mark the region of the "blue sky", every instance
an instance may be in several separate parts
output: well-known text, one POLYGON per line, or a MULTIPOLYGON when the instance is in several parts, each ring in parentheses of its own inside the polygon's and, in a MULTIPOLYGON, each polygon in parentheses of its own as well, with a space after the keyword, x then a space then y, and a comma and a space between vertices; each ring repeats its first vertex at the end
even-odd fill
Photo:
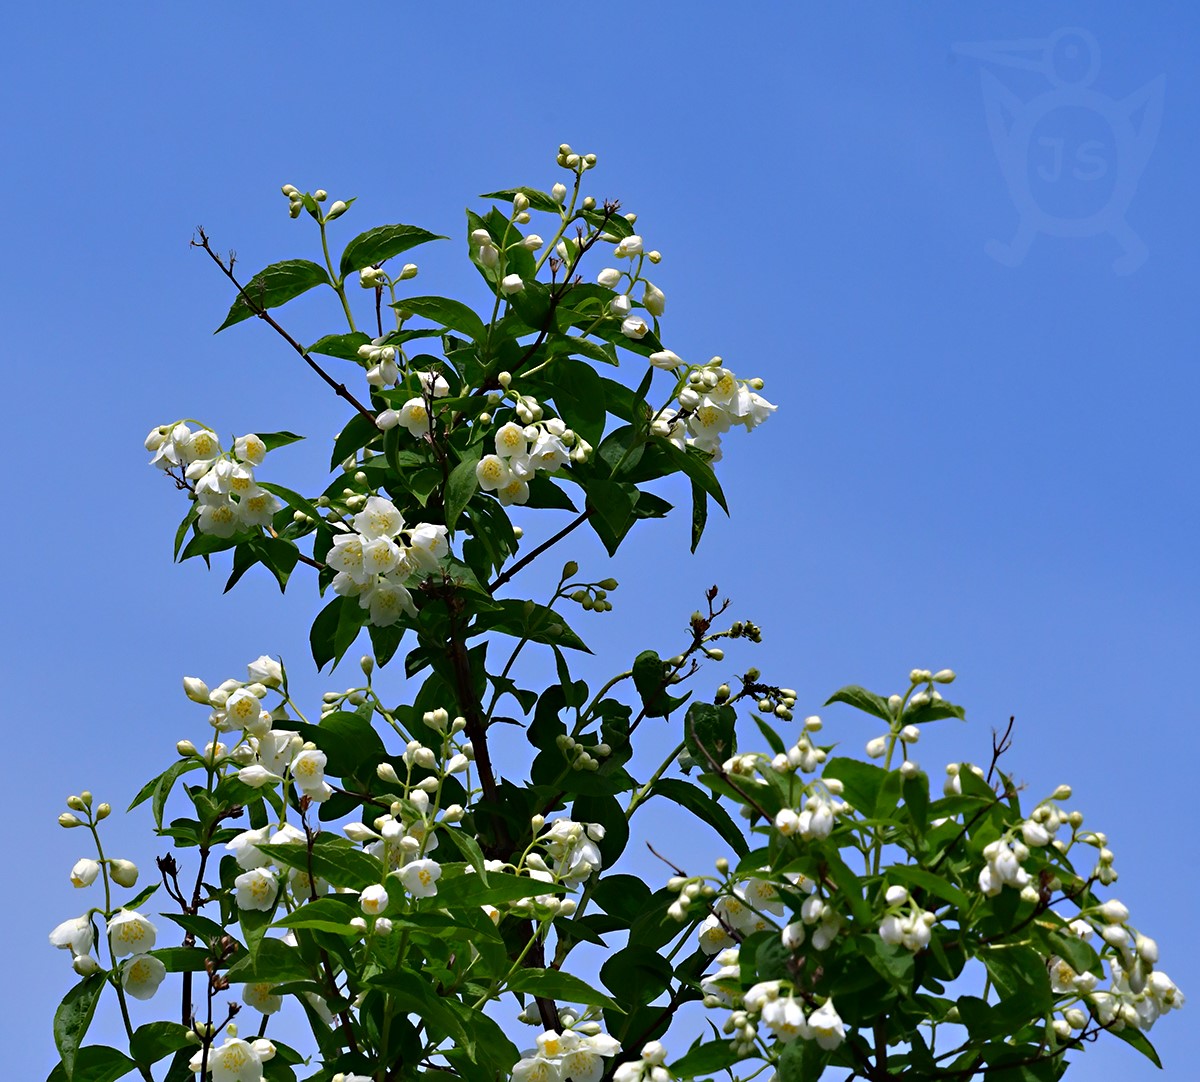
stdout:
MULTIPOLYGON (((313 676, 304 637, 314 597, 251 576, 229 596, 201 564, 172 567, 169 543, 183 506, 140 448, 150 425, 189 414, 228 432, 291 428, 312 438, 267 459, 282 483, 314 485, 343 412, 296 360, 253 321, 213 337, 231 297, 213 268, 187 244, 197 222, 249 269, 311 251, 312 235, 287 217, 281 182, 358 198, 343 235, 382 221, 406 221, 457 237, 476 194, 518 182, 549 188, 560 141, 599 155, 593 194, 619 197, 663 259, 667 345, 688 359, 720 353, 740 376, 760 375, 780 413, 753 435, 729 440, 721 474, 733 510, 688 557, 686 515, 646 527, 616 562, 616 612, 574 621, 611 673, 646 645, 671 653, 710 582, 764 629, 764 645, 737 658, 796 688, 807 713, 845 682, 895 691, 913 666, 957 668, 970 722, 921 746, 931 773, 949 758, 985 758, 991 726, 1018 719, 1011 768, 1038 795, 1070 780, 1089 823, 1108 832, 1133 921, 1161 941, 1164 968, 1188 991, 1200 990, 1195 863, 1197 572, 1195 301, 1198 18, 1180 5, 741 5, 699 2, 553 9, 483 5, 213 5, 25 6, 8 16, 0 96, 5 112, 5 435, 12 458, 8 500, 31 513, 6 531, 8 617, 0 631, 14 772, 1 797, 12 886, 1 901, 11 966, 21 985, 0 1020, 11 1077, 42 1078, 54 1061, 49 1018, 73 976, 43 933, 81 908, 65 877, 82 840, 54 825, 64 796, 87 786, 118 807, 169 759, 180 736, 203 740, 205 715, 178 691, 185 673, 220 682, 262 652, 281 653, 312 698, 353 678, 313 676)), ((423 287, 479 301, 481 292, 456 243, 420 254, 423 287)), ((1076 1082, 1150 1079, 1156 1071, 1110 1041, 1077 1064, 1076 1082)), ((1176 1015, 1153 1031, 1171 1079, 1187 1076, 1190 1022, 1176 1015)), ((111 850, 153 867, 146 815, 110 821, 111 850)), ((337 310, 298 302, 287 321, 305 341, 336 327, 337 310)), ((826 731, 857 746, 874 732, 831 708, 826 731)), ((679 842, 678 859, 700 869, 720 852, 709 837, 679 842)), ((604 577, 600 546, 583 537, 561 550, 604 577)))

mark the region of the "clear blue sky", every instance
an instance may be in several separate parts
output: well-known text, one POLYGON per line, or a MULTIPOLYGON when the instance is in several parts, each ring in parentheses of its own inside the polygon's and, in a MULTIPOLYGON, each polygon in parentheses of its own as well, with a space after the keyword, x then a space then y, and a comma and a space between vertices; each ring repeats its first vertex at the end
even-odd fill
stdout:
MULTIPOLYGON (((616 612, 575 622, 613 672, 645 645, 672 652, 704 587, 715 581, 765 632, 764 646, 737 658, 798 689, 806 713, 848 681, 891 692, 912 666, 956 667, 971 722, 922 752, 928 766, 987 755, 990 726, 1018 718, 1011 768, 1039 795, 1068 780, 1090 824, 1109 833, 1134 921, 1161 941, 1164 969, 1200 997, 1200 950, 1196 947, 1197 585, 1196 269, 1200 19, 1183 5, 724 4, 691 2, 581 8, 477 5, 20 5, 7 15, 0 96, 4 111, 4 437, 7 447, 6 618, 0 628, 11 768, 1 797, 9 886, 1 901, 11 985, 2 1017, 6 1078, 43 1078, 53 1061, 50 1015, 74 976, 44 934, 82 906, 65 875, 82 850, 53 822, 67 793, 88 787, 118 807, 169 759, 178 737, 204 738, 204 713, 178 690, 184 673, 218 682, 262 652, 281 653, 313 697, 352 678, 315 679, 304 642, 312 594, 278 591, 257 575, 223 598, 223 575, 170 564, 170 540, 183 506, 140 449, 150 425, 189 414, 229 432, 290 427, 314 438, 267 459, 284 483, 314 479, 343 413, 294 358, 253 321, 213 338, 230 297, 211 265, 186 245, 197 222, 248 268, 310 252, 311 234, 287 218, 280 183, 360 198, 345 231, 400 220, 458 236, 464 207, 476 194, 516 182, 549 187, 560 141, 600 155, 593 193, 621 198, 663 260, 669 346, 688 358, 720 353, 740 375, 761 375, 780 412, 764 429, 730 442, 721 470, 735 518, 714 521, 697 556, 686 555, 686 516, 646 528, 617 564, 616 612), (1046 58, 995 44, 1044 41, 1073 26, 1046 58)), ((1140 1082, 1157 1072, 1115 1041, 1076 1067, 1075 1082, 1140 1082)), ((420 256, 425 287, 480 299, 457 244, 420 256)), ((1154 1030, 1171 1079, 1193 1076, 1194 1023, 1176 1014, 1154 1030)), ((111 824, 111 849, 153 867, 146 815, 111 824)), ((336 326, 336 310, 299 305, 288 317, 305 340, 336 326)), ((874 732, 831 709, 827 731, 858 746, 874 732)), ((719 852, 709 837, 679 844, 678 858, 699 869, 719 852)), ((585 539, 561 553, 604 575, 598 546, 585 539)))

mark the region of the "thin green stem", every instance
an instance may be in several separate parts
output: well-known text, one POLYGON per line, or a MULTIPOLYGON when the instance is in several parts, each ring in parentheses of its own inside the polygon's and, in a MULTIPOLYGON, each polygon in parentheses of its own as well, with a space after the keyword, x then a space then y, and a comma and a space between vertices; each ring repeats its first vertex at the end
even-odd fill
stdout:
POLYGON ((328 245, 326 220, 318 219, 323 252, 331 283, 340 300, 350 328, 352 333, 357 331, 351 308, 346 295, 344 285, 334 270, 328 245))

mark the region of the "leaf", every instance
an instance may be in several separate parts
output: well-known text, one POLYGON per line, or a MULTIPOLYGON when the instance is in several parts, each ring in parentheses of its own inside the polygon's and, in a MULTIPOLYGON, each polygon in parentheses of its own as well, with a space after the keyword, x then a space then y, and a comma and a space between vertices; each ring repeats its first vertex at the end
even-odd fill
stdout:
POLYGON ((504 599, 495 603, 495 607, 489 611, 480 613, 468 634, 474 635, 487 631, 496 631, 535 642, 587 652, 592 652, 567 624, 562 616, 554 610, 531 601, 522 601, 518 599, 504 599))
POLYGON ((302 958, 300 950, 286 944, 280 939, 263 937, 253 951, 244 955, 226 971, 225 975, 232 983, 266 982, 278 984, 290 981, 300 981, 313 976, 302 958))
POLYGON ((104 973, 98 972, 85 977, 69 990, 56 1010, 53 1023, 54 1040, 60 1056, 65 1078, 69 1080, 74 1077, 77 1054, 93 1017, 99 997, 106 982, 104 973))
POLYGON ((561 206, 549 194, 529 187, 523 186, 484 194, 479 198, 488 199, 498 199, 511 202, 516 194, 523 194, 529 201, 529 206, 538 211, 556 214, 561 213, 561 206))
POLYGON ((193 759, 181 759, 168 768, 160 777, 153 793, 152 806, 152 813, 156 828, 161 830, 165 805, 176 780, 184 774, 192 770, 200 768, 203 764, 193 759))
POLYGON ((821 1077, 825 1065, 830 1057, 830 1053, 822 1049, 815 1040, 796 1040, 783 1046, 777 1065, 778 1082, 810 1082, 821 1077))
POLYGON ((725 1040, 716 1040, 696 1045, 681 1057, 671 1061, 671 1072, 678 1079, 688 1079, 720 1072, 738 1062, 742 1057, 741 1053, 734 1050, 732 1042, 725 1040))
POLYGON ((478 458, 463 458, 450 474, 446 486, 444 513, 446 525, 452 532, 459 517, 478 488, 478 479, 476 469, 478 458))
POLYGON ((145 1024, 139 1027, 130 1039, 130 1052, 139 1063, 149 1066, 168 1055, 191 1045, 192 1030, 176 1022, 159 1021, 145 1024))
POLYGON ((913 724, 918 725, 953 717, 965 721, 965 711, 963 707, 950 703, 945 700, 933 700, 922 705, 906 707, 901 720, 906 724, 913 724))
POLYGON ((865 924, 870 924, 872 920, 871 908, 864 900, 860 881, 853 871, 842 859, 836 850, 829 847, 822 853, 821 860, 825 864, 841 895, 849 906, 855 921, 865 924))
POLYGON ((854 759, 840 757, 828 761, 823 775, 842 781, 844 788, 844 798, 849 805, 867 818, 874 814, 881 790, 888 773, 883 768, 854 759))
POLYGON ((440 324, 444 327, 464 334, 476 341, 482 341, 486 336, 486 326, 474 310, 459 301, 435 296, 405 298, 392 306, 405 310, 440 324))
POLYGON ((745 856, 750 850, 745 838, 728 812, 710 795, 698 787, 681 779, 663 778, 654 783, 652 793, 669 799, 691 812, 714 829, 739 857, 745 856))
POLYGON ((611 481, 598 478, 590 478, 585 485, 588 506, 594 512, 589 519, 589 523, 600 538, 610 555, 615 554, 623 538, 636 520, 633 511, 637 496, 637 488, 631 484, 611 481))
POLYGON ((1162 1070, 1163 1065, 1156 1050, 1153 1045, 1145 1035, 1136 1029, 1127 1026, 1123 1029, 1113 1031, 1114 1035, 1139 1051, 1157 1067, 1162 1070))
POLYGON ((150 954, 162 962, 167 972, 199 972, 205 969, 209 954, 207 950, 197 947, 166 947, 154 949, 150 954))
POLYGON ((921 868, 907 865, 895 865, 888 870, 889 877, 920 888, 941 899, 948 902, 965 911, 969 909, 971 904, 969 897, 959 888, 943 877, 921 868))
POLYGON ((336 470, 340 464, 367 444, 379 434, 379 430, 374 422, 356 411, 336 437, 331 455, 331 469, 336 470))
POLYGON ((601 443, 607 414, 602 381, 594 368, 589 364, 566 357, 561 357, 555 361, 551 370, 554 403, 565 423, 593 446, 601 443))
POLYGON ((1021 1003, 1032 1014, 1039 1014, 1051 1009, 1053 998, 1044 959, 1031 947, 1020 945, 1007 946, 994 946, 982 953, 982 960, 1003 1000, 1014 999, 1021 1003))
POLYGON ((718 766, 735 753, 736 745, 735 729, 736 713, 730 706, 718 706, 708 703, 692 703, 685 716, 684 737, 686 746, 693 759, 704 768, 718 766))
POLYGON ((477 908, 483 905, 501 905, 507 902, 537 895, 561 892, 562 888, 534 879, 508 874, 494 872, 489 874, 486 881, 476 874, 460 875, 452 878, 444 877, 439 881, 437 895, 439 906, 446 909, 467 908, 477 908))
POLYGON ((284 928, 308 928, 340 934, 356 934, 349 921, 360 914, 353 902, 353 896, 348 896, 344 902, 339 896, 331 896, 317 899, 306 903, 275 921, 273 926, 284 928))
POLYGON ((648 650, 641 653, 636 657, 632 667, 633 680, 636 688, 642 699, 645 715, 649 717, 666 717, 678 706, 684 702, 685 698, 672 697, 666 693, 671 668, 661 660, 655 651, 648 650))
MULTIPOLYGON (((312 873, 335 886, 349 887, 359 890, 381 881, 382 869, 379 861, 365 852, 351 847, 332 844, 313 845, 311 857, 312 873)), ((257 847, 264 855, 287 866, 308 872, 310 859, 304 844, 263 844, 257 847)))
POLYGON ((327 757, 326 771, 335 776, 345 778, 354 775, 374 778, 375 767, 387 754, 383 741, 369 721, 357 713, 341 710, 326 714, 317 725, 290 722, 287 727, 293 727, 308 741, 312 741, 327 757))
POLYGON ((511 991, 559 1000, 587 1006, 615 1007, 616 1003, 607 996, 572 974, 556 970, 528 968, 519 970, 508 978, 508 987, 511 991))
POLYGON ((354 332, 348 334, 326 335, 308 347, 306 352, 327 356, 331 356, 356 362, 360 361, 357 351, 360 346, 368 344, 371 338, 363 332, 354 332))
POLYGON ((277 431, 279 432, 256 433, 265 446, 266 450, 270 451, 292 443, 301 441, 306 437, 287 431, 277 431))
POLYGON ((66 1071, 61 1063, 50 1073, 48 1082, 114 1082, 136 1068, 134 1061, 116 1049, 101 1045, 93 1045, 80 1048, 75 1060, 73 1074, 66 1071))
POLYGON ((728 506, 721 486, 712 468, 710 457, 700 450, 693 448, 683 451, 667 440, 660 440, 657 445, 664 450, 671 461, 696 484, 700 486, 728 515, 728 506))
POLYGON ((690 552, 695 553, 706 526, 708 510, 707 495, 701 486, 694 482, 691 487, 692 497, 692 514, 690 552))
POLYGON ((217 332, 258 314, 262 311, 278 307, 318 285, 331 284, 326 270, 312 261, 300 259, 279 262, 264 268, 249 281, 231 307, 224 322, 217 328, 217 332))
POLYGON ((886 700, 880 696, 855 685, 848 685, 833 694, 826 702, 826 706, 838 702, 846 703, 886 721, 890 724, 893 718, 886 700))
POLYGON ((772 750, 776 754, 786 754, 786 746, 783 740, 769 723, 757 715, 752 715, 758 729, 772 750))
POLYGON ((611 955, 602 966, 600 972, 601 980, 623 1006, 638 1006, 651 1003, 669 987, 674 973, 669 961, 641 944, 632 944, 611 955))
POLYGON ((435 240, 448 238, 411 225, 393 224, 376 227, 358 235, 348 243, 340 259, 339 271, 343 280, 350 273, 384 261, 417 246, 435 240))

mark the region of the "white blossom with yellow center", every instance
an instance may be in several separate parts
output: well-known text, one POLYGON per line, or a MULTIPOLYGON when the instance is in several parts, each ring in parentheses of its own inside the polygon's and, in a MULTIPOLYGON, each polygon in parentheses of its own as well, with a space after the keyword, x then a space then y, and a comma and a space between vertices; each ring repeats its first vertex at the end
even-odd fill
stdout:
POLYGON ((279 885, 275 875, 267 868, 255 868, 236 877, 234 883, 238 908, 243 910, 270 911, 274 907, 279 885))
POLYGON ((145 953, 154 948, 156 938, 156 927, 145 917, 134 910, 120 909, 108 922, 108 935, 114 957, 145 953))
POLYGON ((407 892, 414 897, 431 897, 437 893, 436 883, 441 874, 441 866, 434 861, 424 857, 410 862, 398 871, 399 877, 407 892))
POLYGON ((148 1000, 154 995, 166 974, 165 964, 158 959, 146 954, 139 954, 129 959, 123 966, 121 972, 122 987, 130 995, 139 1000, 148 1000))

